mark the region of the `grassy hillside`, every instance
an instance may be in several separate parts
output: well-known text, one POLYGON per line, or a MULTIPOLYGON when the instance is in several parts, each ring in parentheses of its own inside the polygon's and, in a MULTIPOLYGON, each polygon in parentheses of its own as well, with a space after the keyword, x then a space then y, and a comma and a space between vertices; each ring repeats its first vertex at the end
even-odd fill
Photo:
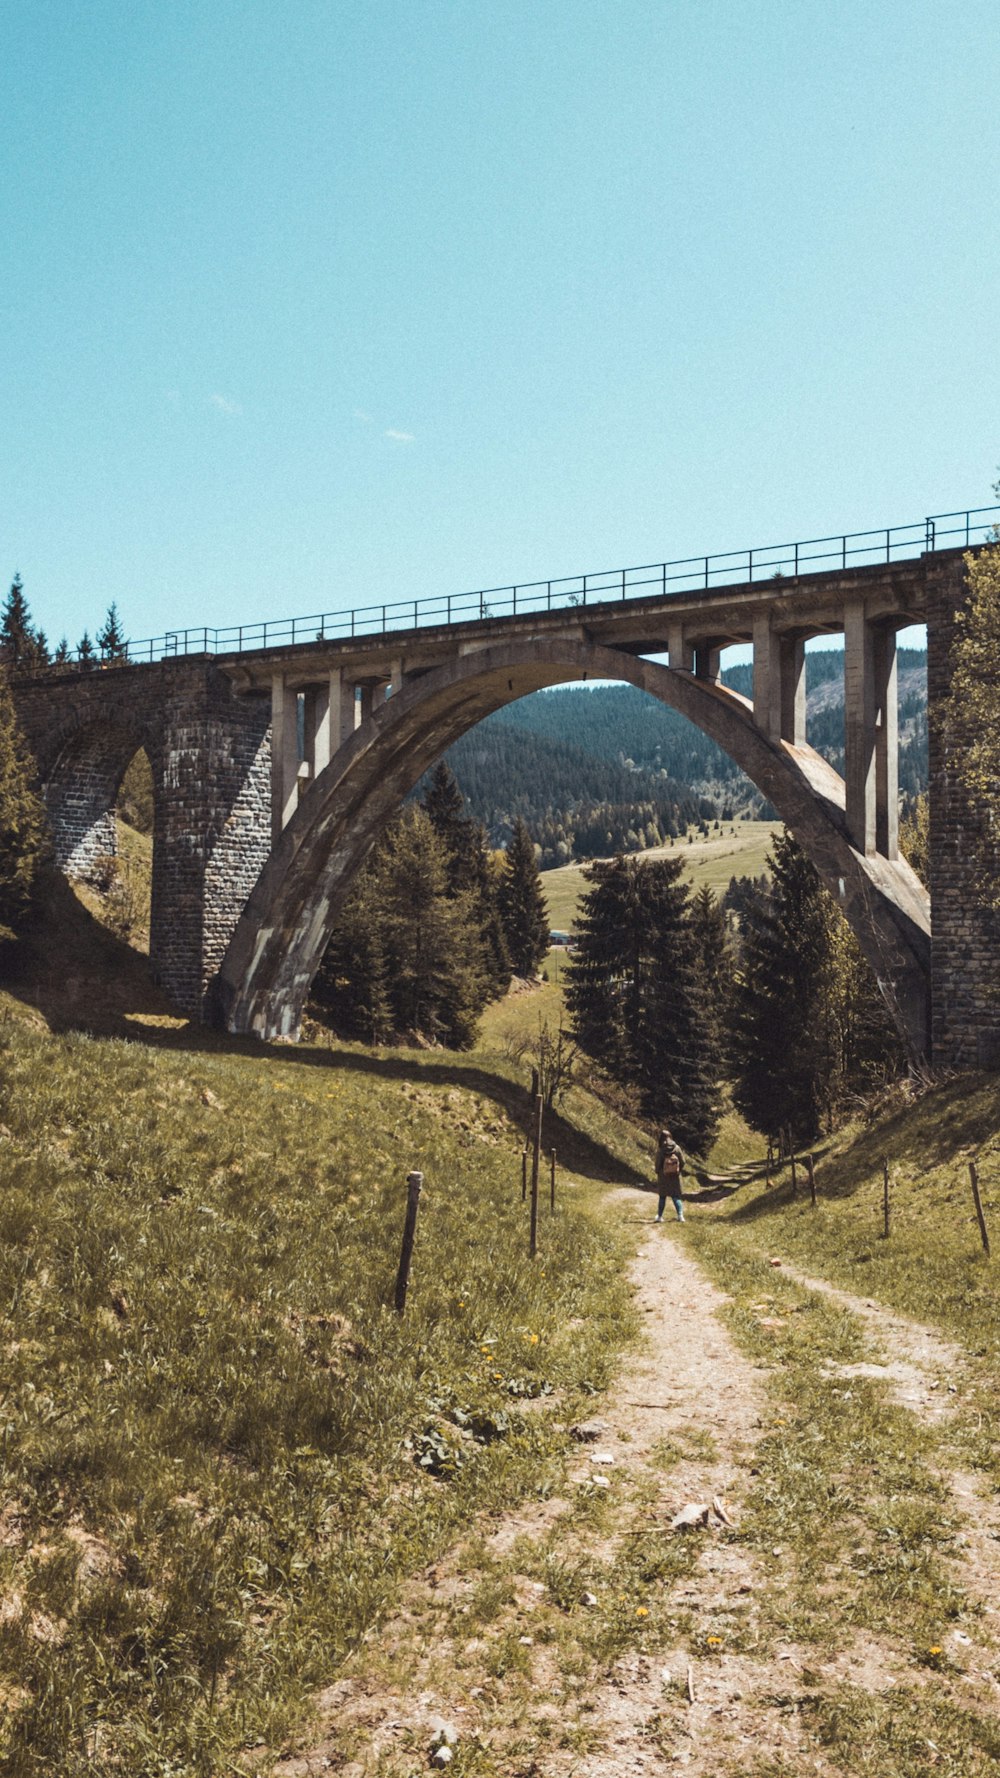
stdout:
MULTIPOLYGON (((369 1056, 354 1050, 199 1054, 29 1031, 5 996, 0 1039, 0 1299, 5 1353, 3 1538, 0 1544, 0 1669, 8 1711, 0 1735, 4 1771, 16 1774, 107 1772, 210 1774, 258 1769, 253 1747, 278 1748, 307 1697, 391 1602, 402 1576, 429 1557, 474 1510, 548 1488, 561 1463, 546 1391, 563 1415, 606 1383, 632 1319, 622 1278, 622 1241, 574 1209, 588 1187, 560 1188, 560 1213, 543 1221, 540 1262, 529 1262, 518 1156, 523 1095, 516 1083, 453 1057, 369 1056), (408 1169, 426 1173, 413 1280, 405 1319, 390 1309, 408 1169)), ((555 1136, 579 1180, 608 1171, 609 1154, 561 1124, 555 1136)))
MULTIPOLYGON (((649 1199, 613 1200, 603 1188, 649 1177, 649 1140, 574 1087, 543 1132, 559 1156, 557 1215, 543 1208, 539 1260, 530 1262, 519 1173, 529 1057, 513 1060, 519 1038, 559 1019, 558 984, 520 992, 487 1011, 479 1050, 469 1054, 238 1044, 184 1026, 149 987, 144 963, 54 880, 45 921, 13 955, 0 994, 0 1295, 4 1493, 0 1547, 0 1767, 15 1778, 264 1776, 308 1715, 315 1694, 371 1655, 409 1577, 458 1548, 474 1603, 461 1643, 487 1671, 469 1708, 497 1711, 494 1747, 465 1742, 454 1769, 502 1778, 547 1756, 530 1712, 541 1697, 569 1749, 614 1749, 586 1714, 598 1689, 637 1668, 695 1670, 700 1701, 725 1672, 769 1714, 807 1724, 828 1778, 989 1777, 1000 1769, 990 1594, 1000 1442, 995 1381, 1000 1352, 1000 1288, 978 1242, 967 1160, 978 1157, 987 1219, 1000 1243, 1000 1081, 977 1077, 943 1082, 912 1104, 899 1097, 816 1147, 817 1205, 786 1169, 765 1183, 760 1141, 730 1116, 703 1176, 690 1182, 687 1226, 648 1232, 693 1254, 723 1292, 719 1311, 768 1403, 731 1474, 741 1500, 737 1525, 698 1541, 670 1535, 677 1436, 655 1445, 649 1469, 627 1485, 623 1444, 607 1497, 589 1486, 535 1548, 526 1537, 489 1549, 485 1531, 522 1500, 551 1504, 574 1465, 566 1425, 597 1408, 638 1325, 626 1262, 648 1219, 649 1199), (860 1315, 889 1306, 953 1341, 946 1417, 899 1405, 886 1352, 860 1315), (425 1172, 410 1301, 401 1321, 390 1308, 408 1170, 425 1172), (530 1636, 517 1603, 523 1575, 539 1583, 530 1636), (892 1234, 882 1237, 882 1157, 892 1179, 892 1234), (980 1551, 979 1594, 959 1562, 980 1551), (143 1041, 80 1036, 81 1022, 143 1041), (832 1300, 807 1281, 825 1279, 852 1295, 832 1300), (751 1574, 734 1598, 726 1573, 751 1574)), ((674 1758, 696 1718, 675 1682, 642 1703, 643 1732, 674 1758)), ((677 1403, 688 1457, 708 1461, 718 1388, 733 1386, 707 1364, 699 1392, 677 1403)), ((813 1767, 747 1749, 718 1772, 772 1778, 813 1767)), ((425 1761, 403 1748, 368 1768, 406 1778, 425 1761)), ((677 1382, 668 1362, 648 1405, 665 1414, 677 1382)), ((690 1338, 681 1312, 665 1329, 668 1352, 690 1338)), ((416 1649, 417 1628, 406 1607, 395 1632, 416 1649)))
MULTIPOLYGON (((674 847, 658 848, 637 855, 642 859, 682 856, 686 877, 696 889, 707 883, 717 895, 723 893, 732 877, 762 875, 766 870, 766 857, 773 837, 780 829, 777 823, 746 821, 723 825, 720 831, 711 830, 706 839, 693 829, 691 843, 679 839, 674 847)), ((580 896, 587 887, 583 864, 542 872, 542 878, 552 929, 567 930, 572 928, 580 896)))

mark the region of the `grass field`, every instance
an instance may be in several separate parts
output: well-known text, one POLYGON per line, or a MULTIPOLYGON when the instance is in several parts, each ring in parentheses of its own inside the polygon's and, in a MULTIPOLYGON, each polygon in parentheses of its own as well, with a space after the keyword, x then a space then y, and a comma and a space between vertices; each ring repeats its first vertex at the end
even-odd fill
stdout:
POLYGON ((522 1403, 551 1390, 570 1414, 606 1384, 634 1321, 623 1276, 623 1243, 576 1207, 609 1165, 608 1152, 558 1121, 558 1140, 573 1169, 575 1203, 544 1219, 540 1260, 531 1263, 519 1186, 524 1093, 515 1079, 465 1058, 352 1050, 186 1052, 31 1031, 0 994, 0 1338, 5 1352, 3 1537, 0 1541, 0 1764, 14 1778, 50 1773, 217 1774, 265 1769, 253 1746, 279 1747, 312 1691, 393 1601, 400 1582, 478 1510, 547 1490, 560 1468, 551 1412, 527 1414, 522 1403), (426 1174, 406 1318, 391 1309, 408 1169, 426 1174))
MULTIPOLYGON (((0 1766, 14 1778, 88 1778, 95 1771, 162 1778, 265 1774, 311 1703, 392 1610, 408 1577, 520 1499, 545 1500, 563 1484, 572 1415, 593 1412, 637 1326, 626 1266, 637 1225, 606 1205, 603 1187, 649 1177, 649 1141, 575 1086, 545 1126, 559 1159, 558 1214, 543 1213, 539 1261, 530 1262, 519 1185, 529 1057, 514 1055, 519 1039, 560 1017, 557 982, 518 992, 488 1011, 476 1052, 369 1051, 346 1044, 271 1050, 184 1027, 141 987, 143 963, 55 885, 51 928, 25 953, 40 978, 0 997, 0 1337, 5 1355, 3 1514, 0 1518, 0 1766), (410 1299, 402 1321, 390 1309, 407 1172, 426 1174, 410 1299), (44 1030, 98 1017, 147 1041, 126 1043, 44 1030)), ((988 1221, 1000 1216, 1000 1091, 995 1079, 954 1080, 817 1145, 818 1206, 791 1194, 789 1173, 692 1198, 682 1240, 725 1292, 733 1335, 774 1396, 751 1459, 753 1484, 736 1541, 759 1563, 757 1643, 803 1649, 802 1707, 816 1713, 831 1772, 917 1778, 926 1745, 946 1747, 942 1773, 979 1778, 1000 1769, 1000 1741, 947 1667, 954 1626, 976 1627, 950 1575, 957 1524, 938 1479, 949 1462, 1000 1488, 999 1289, 978 1243, 966 1161, 978 1154, 988 1221), (877 1380, 853 1380, 848 1414, 828 1367, 872 1357, 853 1318, 795 1283, 791 1262, 945 1330, 963 1352, 953 1430, 945 1437, 889 1404, 877 1380), (822 1676, 833 1638, 878 1634, 919 1676, 883 1699, 822 1676), (893 1177, 893 1237, 881 1238, 882 1155, 893 1177)), ((615 1615, 613 1647, 596 1636, 574 1683, 594 1684, 613 1659, 689 1635, 670 1600, 674 1561, 621 1574, 623 1593, 642 1583, 643 1608, 615 1615)), ((762 1142, 729 1116, 711 1162, 716 1167, 761 1159, 762 1142)), ((546 1568, 554 1652, 579 1590, 554 1590, 561 1545, 546 1568)), ((458 1769, 507 1776, 510 1747, 458 1769)), ((724 835, 704 862, 730 870, 724 835)), ((509 1636, 511 1659, 525 1659, 521 1624, 509 1636)), ((775 1778, 780 1768, 749 1763, 740 1771, 775 1778)), ((736 872, 759 869, 742 849, 736 872)))
MULTIPOLYGON (((766 858, 774 834, 781 831, 779 823, 749 822, 726 823, 717 834, 713 829, 705 840, 694 829, 691 844, 679 838, 675 845, 647 851, 638 855, 643 860, 682 855, 686 876, 695 889, 707 884, 719 896, 733 877, 745 876, 756 877, 766 871, 766 858)), ((572 865, 541 873, 548 907, 551 927, 556 930, 571 930, 580 896, 587 887, 583 865, 572 865)))

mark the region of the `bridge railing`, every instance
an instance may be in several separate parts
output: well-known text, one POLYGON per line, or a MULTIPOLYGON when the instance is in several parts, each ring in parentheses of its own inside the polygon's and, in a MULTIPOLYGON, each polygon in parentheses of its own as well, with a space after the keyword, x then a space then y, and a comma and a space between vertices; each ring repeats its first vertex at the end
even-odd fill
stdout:
MULTIPOLYGON (((335 641, 498 618, 601 605, 635 598, 707 593, 722 585, 777 583, 804 573, 892 562, 987 541, 1000 519, 1000 505, 933 516, 907 525, 816 538, 527 583, 417 599, 381 601, 347 611, 321 613, 222 628, 194 627, 178 629, 156 638, 128 641, 122 661, 147 662, 194 654, 237 654, 320 641, 335 641)), ((62 665, 70 667, 81 664, 74 654, 62 665)))

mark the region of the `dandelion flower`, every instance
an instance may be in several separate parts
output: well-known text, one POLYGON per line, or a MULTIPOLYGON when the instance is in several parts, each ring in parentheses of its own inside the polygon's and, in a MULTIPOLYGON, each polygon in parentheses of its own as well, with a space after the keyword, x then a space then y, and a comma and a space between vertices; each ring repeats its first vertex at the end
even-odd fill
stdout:
POLYGON ((707 1646, 712 1647, 719 1647, 722 1643, 722 1637, 709 1635, 706 1639, 707 1646))
POLYGON ((942 1649, 941 1645, 931 1645, 928 1650, 928 1654, 931 1656, 938 1656, 942 1653, 942 1649))
POLYGON ((636 1609, 635 1615, 640 1618, 646 1617, 649 1615, 647 1607, 641 1606, 636 1609))

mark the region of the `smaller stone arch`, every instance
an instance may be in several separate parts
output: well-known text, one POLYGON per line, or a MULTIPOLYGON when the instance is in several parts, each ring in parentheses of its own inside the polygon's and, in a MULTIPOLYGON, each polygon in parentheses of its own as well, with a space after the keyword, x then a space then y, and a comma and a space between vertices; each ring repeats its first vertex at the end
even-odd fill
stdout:
POLYGON ((126 770, 137 752, 144 749, 153 763, 155 747, 142 724, 119 720, 93 721, 76 729, 66 740, 48 768, 43 785, 55 864, 69 877, 87 879, 94 876, 98 858, 116 855, 118 847, 115 801, 126 770))
POLYGON ((928 897, 906 861, 864 856, 852 845, 847 828, 844 782, 812 748, 772 740, 756 725, 749 701, 720 685, 596 643, 548 636, 486 647, 408 682, 345 743, 306 793, 267 861, 230 942, 215 987, 215 1016, 231 1030, 271 1037, 296 1035, 309 987, 356 871, 403 799, 427 767, 461 735, 492 711, 546 685, 590 678, 622 679, 677 709, 718 742, 767 796, 836 896, 883 988, 890 1010, 915 1054, 927 1050, 930 925, 928 897))

